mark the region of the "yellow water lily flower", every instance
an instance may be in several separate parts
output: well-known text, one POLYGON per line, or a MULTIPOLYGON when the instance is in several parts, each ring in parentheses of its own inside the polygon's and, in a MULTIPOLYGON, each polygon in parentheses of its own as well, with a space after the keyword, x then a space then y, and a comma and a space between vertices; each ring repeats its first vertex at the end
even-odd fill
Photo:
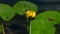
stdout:
POLYGON ((26 14, 27 17, 32 17, 33 19, 36 15, 36 12, 32 11, 27 11, 26 14))

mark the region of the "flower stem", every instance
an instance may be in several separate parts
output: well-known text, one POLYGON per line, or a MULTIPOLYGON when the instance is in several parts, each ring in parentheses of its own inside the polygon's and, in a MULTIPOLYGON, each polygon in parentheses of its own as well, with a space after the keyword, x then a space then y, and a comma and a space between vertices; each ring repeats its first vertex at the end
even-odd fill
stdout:
POLYGON ((2 28, 3 34, 5 34, 3 23, 2 24, 2 28))
POLYGON ((30 34, 31 34, 31 23, 30 25, 30 34))
MULTIPOLYGON (((28 25, 27 26, 28 29, 29 26, 29 34, 31 34, 31 25, 28 26, 28 25)), ((28 16, 27 19, 27 25, 28 24, 28 16)))

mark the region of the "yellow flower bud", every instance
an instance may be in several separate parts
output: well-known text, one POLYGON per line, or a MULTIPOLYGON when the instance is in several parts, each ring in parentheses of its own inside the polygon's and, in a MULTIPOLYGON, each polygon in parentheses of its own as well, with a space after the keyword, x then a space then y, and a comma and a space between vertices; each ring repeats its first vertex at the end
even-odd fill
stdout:
POLYGON ((27 17, 32 17, 33 19, 36 15, 37 14, 33 11, 27 11, 26 14, 27 17))

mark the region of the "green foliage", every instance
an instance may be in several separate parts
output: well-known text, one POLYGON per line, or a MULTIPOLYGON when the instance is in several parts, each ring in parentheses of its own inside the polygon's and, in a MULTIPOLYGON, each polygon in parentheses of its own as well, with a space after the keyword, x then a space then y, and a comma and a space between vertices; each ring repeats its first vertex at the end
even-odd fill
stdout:
MULTIPOLYGON (((46 11, 42 13, 41 13, 37 16, 36 16, 35 20, 31 21, 30 26, 30 30, 31 34, 54 34, 55 30, 54 24, 58 24, 60 21, 60 13, 59 13, 56 11, 46 11)), ((26 1, 20 1, 16 3, 13 8, 8 5, 4 4, 0 4, 0 16, 3 20, 8 21, 12 19, 15 15, 16 12, 18 14, 21 15, 25 14, 26 10, 30 11, 28 10, 34 11, 38 11, 38 9, 37 5, 34 4, 30 2, 26 1)), ((2 31, 2 25, 0 23, 0 34, 2 31)), ((28 29, 29 29, 29 28, 28 27, 28 29)))
POLYGON ((46 20, 48 22, 52 23, 53 25, 58 23, 59 21, 60 23, 60 13, 57 11, 46 11, 44 12, 40 14, 39 13, 40 17, 41 20, 46 20), (52 18, 52 20, 48 20, 51 19, 52 18))
POLYGON ((3 20, 8 21, 14 17, 15 16, 15 12, 14 12, 13 8, 8 5, 4 4, 0 4, 0 15, 3 20))
POLYGON ((37 5, 33 4, 32 2, 24 1, 20 1, 18 2, 14 5, 14 9, 16 12, 16 13, 21 15, 25 14, 26 10, 28 10, 37 11, 38 9, 37 5))
POLYGON ((36 20, 31 21, 30 24, 30 28, 31 34, 54 34, 55 30, 54 24, 55 24, 59 23, 60 19, 60 16, 58 12, 54 11, 48 11, 44 12, 38 15, 35 19, 36 20), (54 18, 51 20, 49 20, 49 16, 50 17, 54 18))

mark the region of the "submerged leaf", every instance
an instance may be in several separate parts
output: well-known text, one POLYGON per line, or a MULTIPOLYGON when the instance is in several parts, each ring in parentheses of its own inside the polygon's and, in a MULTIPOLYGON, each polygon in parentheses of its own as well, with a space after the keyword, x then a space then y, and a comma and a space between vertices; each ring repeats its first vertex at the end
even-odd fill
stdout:
POLYGON ((30 24, 30 30, 31 34, 54 34, 55 33, 55 29, 54 24, 55 24, 59 23, 60 19, 60 16, 58 12, 54 11, 47 11, 45 12, 44 12, 38 15, 35 19, 36 20, 31 21, 30 24), (49 20, 49 18, 51 19, 53 20, 49 20))
POLYGON ((38 9, 37 5, 34 4, 34 3, 26 1, 21 1, 17 2, 14 6, 14 10, 16 10, 16 14, 17 13, 21 15, 25 14, 26 11, 37 11, 38 9))
POLYGON ((6 21, 8 21, 14 17, 15 16, 15 12, 14 12, 13 8, 8 5, 4 4, 0 4, 0 14, 2 19, 6 21))

